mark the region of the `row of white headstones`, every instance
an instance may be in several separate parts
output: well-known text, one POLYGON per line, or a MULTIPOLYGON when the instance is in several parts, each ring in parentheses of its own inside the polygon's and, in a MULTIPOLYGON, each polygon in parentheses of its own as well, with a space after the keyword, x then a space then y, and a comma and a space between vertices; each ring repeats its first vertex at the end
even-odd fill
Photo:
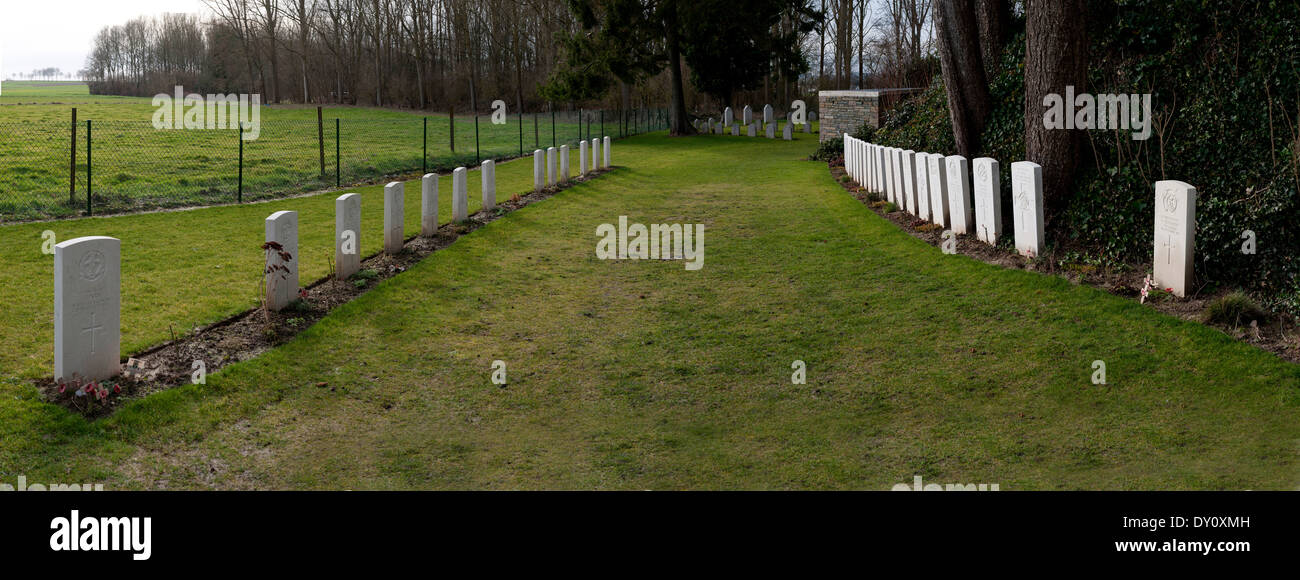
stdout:
MULTIPOLYGON (((697 132, 723 134, 728 130, 735 136, 740 136, 740 124, 735 124, 732 109, 728 107, 724 109, 723 118, 720 123, 711 117, 703 120, 696 119, 693 124, 697 132)), ((775 139, 776 124, 774 120, 773 108, 769 105, 764 105, 762 124, 765 126, 765 136, 769 139, 775 139)), ((743 111, 742 124, 747 127, 747 136, 756 137, 758 133, 760 124, 757 120, 753 119, 751 108, 747 104, 743 111)), ((787 122, 783 129, 782 139, 787 140, 793 140, 793 123, 787 122)), ((811 133, 811 123, 803 123, 804 133, 811 133)))
MULTIPOLYGON (((78 378, 88 381, 109 379, 120 373, 121 243, 116 237, 92 236, 70 239, 54 246, 55 325, 55 380, 78 378)), ((278 312, 299 298, 298 219, 297 211, 276 211, 265 219, 265 241, 278 243, 291 259, 284 261, 277 252, 269 252, 271 265, 285 267, 265 273, 267 307, 278 312)), ((342 281, 360 270, 361 197, 355 193, 345 193, 335 200, 335 277, 342 281)), ((404 245, 404 206, 405 182, 391 182, 384 187, 384 253, 399 253, 404 245)), ((534 189, 539 191, 569 180, 569 147, 565 146, 534 151, 534 189)), ((421 236, 435 237, 438 226, 438 175, 432 172, 421 177, 421 236)), ((467 168, 459 167, 452 172, 452 222, 468 220, 467 168)), ((482 211, 496 209, 495 160, 486 160, 481 163, 482 211)), ((601 139, 580 142, 580 176, 600 168, 601 139)), ((610 168, 611 142, 608 136, 603 139, 603 168, 610 168)))
MULTIPOLYGON (((762 121, 765 125, 774 122, 774 108, 769 104, 764 106, 762 114, 762 121)), ((750 106, 746 105, 742 111, 742 124, 749 125, 754 122, 752 111, 750 106)), ((731 107, 725 107, 723 114, 723 122, 724 126, 729 126, 734 124, 734 115, 731 107)), ((816 120, 816 116, 815 112, 808 112, 809 120, 816 120)))
MULTIPOLYGON (((904 211, 948 229, 955 234, 969 234, 973 231, 979 240, 995 245, 1003 231, 999 162, 991 158, 977 158, 970 162, 960 154, 947 156, 878 145, 846 135, 844 139, 844 159, 847 173, 868 191, 881 194, 904 211), (974 203, 972 207, 971 168, 973 164, 974 203)), ((1196 189, 1181 181, 1166 180, 1155 182, 1153 279, 1157 287, 1171 289, 1177 296, 1185 296, 1190 285, 1193 271, 1196 189)), ((1018 161, 1011 164, 1015 248, 1020 254, 1032 257, 1041 256, 1044 244, 1042 166, 1028 161, 1018 161)))

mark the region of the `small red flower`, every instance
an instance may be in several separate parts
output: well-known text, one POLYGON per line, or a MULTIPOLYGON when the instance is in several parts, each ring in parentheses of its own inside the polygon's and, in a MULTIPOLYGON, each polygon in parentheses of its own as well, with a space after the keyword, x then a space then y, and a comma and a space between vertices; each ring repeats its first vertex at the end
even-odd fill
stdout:
POLYGON ((121 389, 120 385, 115 384, 113 388, 113 392, 116 394, 120 394, 121 393, 121 389))
POLYGON ((301 299, 305 299, 304 300, 308 298, 308 290, 304 288, 300 290, 299 295, 301 299))
POLYGON ((93 392, 96 388, 96 384, 93 382, 86 385, 83 390, 88 394, 93 392))
POLYGON ((58 387, 58 391, 60 394, 65 393, 67 386, 65 383, 59 383, 58 387))

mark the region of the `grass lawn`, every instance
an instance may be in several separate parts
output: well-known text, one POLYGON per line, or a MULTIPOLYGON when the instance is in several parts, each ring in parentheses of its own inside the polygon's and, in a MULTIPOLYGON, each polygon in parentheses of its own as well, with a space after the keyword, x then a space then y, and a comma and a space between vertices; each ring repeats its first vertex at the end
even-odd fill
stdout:
MULTIPOLYGON (((0 480, 103 482, 110 488, 321 488, 325 489, 544 488, 888 488, 918 475, 933 483, 999 483, 1002 489, 1295 489, 1300 483, 1300 368, 1201 325, 1176 320, 1128 300, 1051 277, 999 268, 941 252, 899 231, 833 184, 824 164, 805 161, 816 136, 790 142, 716 136, 674 140, 656 133, 615 144, 617 171, 489 224, 340 309, 281 348, 209 376, 207 385, 177 388, 131 404, 112 417, 92 423, 40 402, 15 378, 0 389, 0 480), (640 223, 704 223, 705 267, 688 272, 680 261, 603 261, 595 259, 596 228, 621 216, 640 223), (1091 385, 1092 360, 1106 361, 1109 385, 1091 385), (490 383, 493 360, 507 363, 509 386, 490 383), (807 362, 807 385, 791 385, 791 361, 807 362)), ((299 209, 303 248, 329 248, 329 195, 318 198, 180 213, 68 222, 59 238, 96 233, 124 237, 127 343, 137 348, 165 337, 167 322, 212 318, 252 303, 262 217, 276 209, 299 209)), ((49 258, 38 254, 40 224, 0 229, 5 248, 19 255, 3 283, 4 367, 19 376, 48 373, 49 258)), ((526 189, 531 166, 513 162, 498 169, 502 193, 526 189)), ((307 279, 323 271, 323 259, 306 252, 307 279)), ((377 191, 367 191, 366 219, 378 218, 377 191)), ((377 226, 366 221, 363 244, 378 248, 377 226)))
MULTIPOLYGON (((86 85, 6 82, 0 104, 0 221, 84 214, 86 189, 86 120, 93 120, 93 201, 98 213, 127 211, 141 207, 174 207, 235 202, 239 185, 239 142, 233 130, 157 130, 151 125, 156 108, 149 98, 90 96, 86 85), (77 192, 69 202, 71 108, 79 109, 77 192)), ((501 125, 492 124, 486 110, 476 126, 472 113, 455 116, 454 143, 451 119, 448 114, 360 107, 326 107, 324 113, 325 178, 320 175, 321 154, 315 106, 276 105, 261 108, 259 138, 244 143, 243 187, 245 201, 333 187, 337 167, 342 183, 352 183, 385 175, 420 171, 427 144, 428 168, 438 170, 475 164, 477 146, 482 159, 516 156, 540 148, 620 133, 611 111, 601 133, 600 111, 590 112, 580 128, 578 111, 557 111, 553 123, 551 114, 526 115, 522 127, 516 111, 501 125), (336 138, 334 119, 340 119, 336 138)))

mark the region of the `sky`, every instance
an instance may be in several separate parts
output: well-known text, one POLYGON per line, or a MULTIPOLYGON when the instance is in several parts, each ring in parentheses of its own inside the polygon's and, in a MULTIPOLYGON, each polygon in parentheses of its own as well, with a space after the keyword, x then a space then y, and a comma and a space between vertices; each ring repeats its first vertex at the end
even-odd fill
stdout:
POLYGON ((66 72, 74 72, 83 68, 95 35, 104 27, 119 24, 141 15, 159 15, 165 12, 210 14, 201 0, 0 0, 0 79, 8 79, 14 74, 40 68, 56 67, 66 72))

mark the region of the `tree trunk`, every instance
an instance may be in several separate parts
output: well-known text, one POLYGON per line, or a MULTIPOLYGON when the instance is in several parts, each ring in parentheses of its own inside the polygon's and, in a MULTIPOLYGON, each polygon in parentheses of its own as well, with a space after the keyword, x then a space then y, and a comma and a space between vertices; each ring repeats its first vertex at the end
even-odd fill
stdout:
POLYGON ((981 134, 991 106, 988 84, 981 59, 974 2, 979 0, 936 0, 934 7, 935 34, 940 56, 942 75, 946 91, 955 142, 958 154, 969 158, 979 152, 981 134))
POLYGON ((1010 8, 1007 0, 976 0, 976 8, 979 30, 981 56, 987 73, 993 74, 1000 62, 1002 50, 1006 43, 1011 16, 1010 8))
MULTIPOLYGON (((1067 129, 1047 129, 1044 125, 1044 97, 1049 94, 1065 95, 1067 85, 1072 85, 1076 94, 1085 91, 1087 67, 1087 45, 1085 27, 1080 24, 1086 21, 1086 0, 1029 0, 1026 11, 1025 107, 1026 157, 1042 167, 1046 222, 1050 222, 1068 200, 1069 188, 1077 165, 1081 132, 1067 129)), ((1072 114, 1073 103, 1065 103, 1065 114, 1072 114)))
POLYGON ((857 32, 858 60, 858 81, 857 86, 859 90, 865 88, 863 83, 864 77, 864 55, 865 15, 867 11, 867 0, 861 0, 858 12, 858 28, 857 32))
POLYGON ((825 25, 826 21, 825 12, 825 0, 821 0, 821 9, 823 16, 822 21, 819 26, 819 54, 818 83, 817 87, 820 91, 824 83, 825 53, 825 25))
POLYGON ((684 89, 680 58, 680 45, 678 35, 678 23, 677 6, 674 0, 667 8, 665 15, 666 41, 668 52, 668 63, 670 74, 672 98, 671 107, 671 125, 670 134, 676 136, 683 136, 695 134, 694 126, 688 123, 684 95, 684 89))

